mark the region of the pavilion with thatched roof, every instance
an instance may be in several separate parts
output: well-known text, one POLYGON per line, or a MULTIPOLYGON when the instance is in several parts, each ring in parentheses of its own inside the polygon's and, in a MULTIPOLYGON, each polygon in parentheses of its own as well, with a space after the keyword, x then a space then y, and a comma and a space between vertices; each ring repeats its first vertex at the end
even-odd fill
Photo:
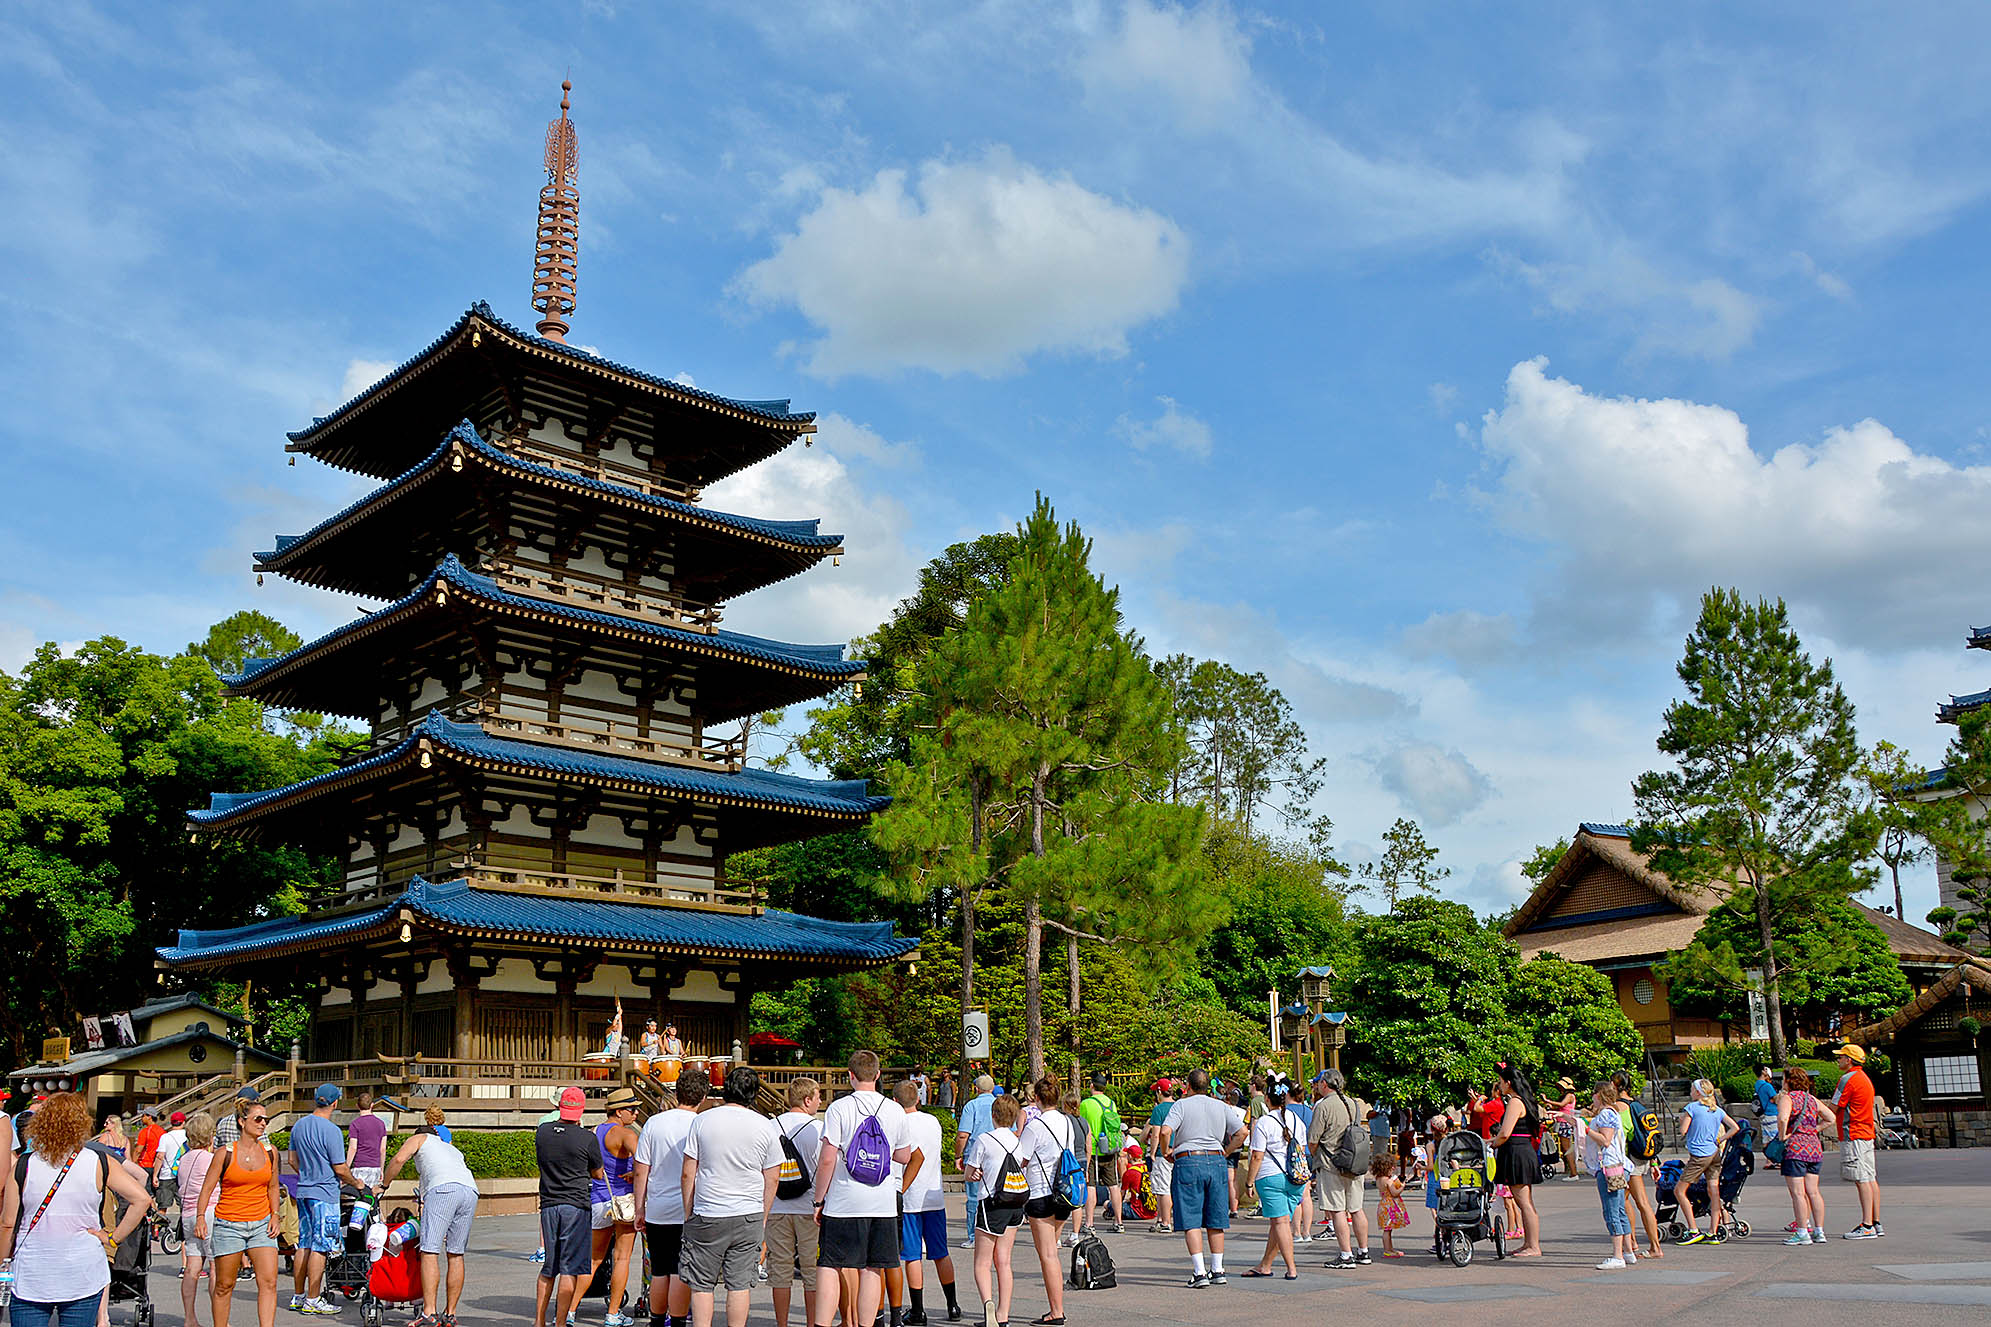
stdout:
POLYGON ((1984 1046, 1984 1029, 1991 1024, 1991 960, 1970 956, 1948 970, 1899 1011, 1879 1021, 1844 1031, 1844 1039, 1862 1046, 1887 1046, 1894 1060, 1905 1105, 1920 1130, 1949 1145, 1991 1145, 1991 1097, 1987 1097, 1985 1083, 1991 1079, 1991 1052, 1984 1046))
MULTIPOLYGON (((1665 981, 1654 973, 1654 966, 1694 941, 1709 914, 1725 900, 1722 890, 1684 884, 1657 870, 1633 848, 1628 826, 1587 822, 1580 824, 1569 848, 1502 929, 1517 945, 1524 960, 1546 952, 1596 968, 1612 979, 1620 1004, 1654 1055, 1662 1059, 1681 1056, 1695 1047, 1747 1036, 1747 1031, 1717 1019, 1687 1016, 1672 1010, 1665 981)), ((1913 988, 1922 991, 1968 955, 1927 931, 1855 902, 1854 906, 1881 931, 1913 988)))

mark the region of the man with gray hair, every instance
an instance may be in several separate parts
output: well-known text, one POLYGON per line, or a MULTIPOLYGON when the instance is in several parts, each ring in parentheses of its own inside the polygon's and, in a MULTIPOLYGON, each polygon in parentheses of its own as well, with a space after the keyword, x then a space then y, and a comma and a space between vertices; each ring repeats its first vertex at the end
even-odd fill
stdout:
MULTIPOLYGON (((975 1140, 994 1129, 991 1108, 996 1094, 994 1080, 987 1073, 974 1078, 972 1087, 975 1094, 963 1107, 959 1117, 956 1143, 957 1165, 965 1168, 965 1161, 975 1140)), ((960 1247, 971 1250, 974 1246, 977 1210, 980 1198, 980 1183, 969 1179, 965 1186, 968 1235, 960 1247)))
POLYGON ((1313 1079, 1318 1096, 1307 1142, 1313 1158, 1322 1214, 1334 1229, 1338 1246, 1338 1255, 1325 1264, 1328 1269, 1339 1270, 1371 1264, 1364 1196, 1364 1173, 1342 1174, 1330 1159, 1349 1128, 1367 1134, 1365 1103, 1345 1092, 1346 1080, 1339 1069, 1327 1068, 1313 1079))

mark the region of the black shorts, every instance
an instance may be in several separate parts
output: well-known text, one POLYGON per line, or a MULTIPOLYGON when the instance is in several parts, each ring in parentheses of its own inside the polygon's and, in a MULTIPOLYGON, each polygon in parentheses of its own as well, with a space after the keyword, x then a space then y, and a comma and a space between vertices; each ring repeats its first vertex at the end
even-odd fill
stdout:
POLYGON ((1021 1224, 1025 1208, 1021 1205, 999 1206, 987 1201, 977 1203, 975 1229, 998 1237, 1021 1224))
POLYGON ((895 1269, 901 1264, 900 1245, 901 1222, 899 1216, 861 1217, 833 1217, 825 1215, 821 1221, 818 1266, 842 1269, 895 1269))
POLYGON ((1032 1219, 1061 1221, 1070 1214, 1069 1210, 1062 1210, 1052 1194, 1028 1199, 1023 1208, 1024 1215, 1032 1219))
POLYGON ((664 1224, 646 1223, 644 1228, 647 1247, 653 1276, 675 1276, 679 1275, 684 1226, 680 1224, 664 1224))

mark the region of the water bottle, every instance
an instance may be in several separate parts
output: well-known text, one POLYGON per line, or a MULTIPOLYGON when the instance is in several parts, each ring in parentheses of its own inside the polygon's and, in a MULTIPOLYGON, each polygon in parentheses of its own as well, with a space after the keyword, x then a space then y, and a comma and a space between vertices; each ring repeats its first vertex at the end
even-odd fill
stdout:
POLYGON ((5 1307, 10 1303, 14 1284, 14 1274, 11 1258, 0 1260, 0 1307, 5 1307))

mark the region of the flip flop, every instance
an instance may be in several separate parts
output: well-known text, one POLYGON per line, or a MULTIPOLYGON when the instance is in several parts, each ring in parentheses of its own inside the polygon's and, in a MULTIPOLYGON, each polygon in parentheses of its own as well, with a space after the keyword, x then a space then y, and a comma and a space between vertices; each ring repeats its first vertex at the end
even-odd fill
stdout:
POLYGON ((1269 1278, 1274 1274, 1270 1271, 1262 1271, 1254 1268, 1246 1270, 1241 1274, 1243 1278, 1253 1279, 1264 1278, 1269 1278))
POLYGON ((1298 1274, 1295 1272, 1290 1272, 1285 1274, 1283 1279, 1291 1281, 1300 1279, 1298 1274))
POLYGON ((1392 1250, 1384 1253, 1384 1257, 1389 1258, 1402 1258, 1406 1256, 1404 1252, 1400 1250, 1392 1250))

